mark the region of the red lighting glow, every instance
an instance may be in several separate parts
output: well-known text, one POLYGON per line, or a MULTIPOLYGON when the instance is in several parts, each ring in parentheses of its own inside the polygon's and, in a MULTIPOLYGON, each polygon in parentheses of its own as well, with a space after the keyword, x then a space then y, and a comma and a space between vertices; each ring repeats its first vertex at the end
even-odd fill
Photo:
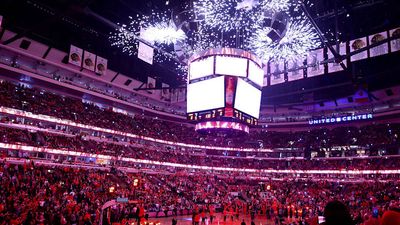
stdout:
POLYGON ((249 126, 239 123, 235 122, 221 121, 206 121, 208 122, 203 122, 196 124, 195 129, 196 131, 200 130, 217 129, 229 129, 241 131, 248 133, 249 133, 249 126))

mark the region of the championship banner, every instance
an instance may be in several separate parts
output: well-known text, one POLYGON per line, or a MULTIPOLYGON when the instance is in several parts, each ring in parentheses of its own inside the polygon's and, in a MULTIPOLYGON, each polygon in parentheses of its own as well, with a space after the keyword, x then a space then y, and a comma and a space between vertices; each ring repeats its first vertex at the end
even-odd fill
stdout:
POLYGON ((270 65, 270 85, 274 85, 276 84, 283 83, 285 82, 284 71, 284 62, 282 61, 278 61, 280 62, 271 62, 270 65))
POLYGON ((95 71, 95 65, 96 55, 90 52, 86 51, 84 51, 83 66, 83 68, 93 71, 95 71))
POLYGON ((395 28, 397 29, 390 30, 390 32, 389 33, 391 38, 398 38, 396 39, 391 41, 391 52, 395 52, 400 50, 400 28, 395 28))
POLYGON ((152 65, 153 64, 154 50, 153 48, 144 43, 139 41, 138 54, 138 58, 147 63, 152 65))
POLYGON ((171 101, 171 95, 169 87, 171 87, 168 84, 162 83, 162 89, 163 87, 161 94, 162 99, 164 99, 166 101, 171 101))
POLYGON ((184 88, 179 88, 178 91, 178 95, 177 100, 178 102, 182 102, 186 100, 186 89, 184 88))
POLYGON ((106 74, 107 68, 107 66, 108 60, 99 56, 97 56, 96 61, 96 65, 95 70, 97 71, 94 71, 98 74, 102 75, 106 74))
POLYGON ((324 64, 322 64, 320 63, 324 60, 324 56, 323 53, 324 49, 322 48, 321 48, 310 52, 309 53, 307 57, 307 66, 308 64, 307 73, 307 77, 312 77, 324 74, 324 64))
POLYGON ((178 102, 178 92, 176 88, 172 89, 171 90, 171 103, 175 103, 178 102))
POLYGON ((269 64, 267 62, 263 68, 264 74, 264 80, 263 84, 264 88, 266 86, 268 86, 268 76, 269 78, 268 73, 269 64))
MULTIPOLYGON (((328 73, 331 73, 343 70, 342 65, 341 67, 340 63, 332 62, 330 63, 328 63, 328 73)), ((342 55, 346 55, 347 54, 346 49, 346 43, 340 43, 339 46, 339 50, 338 54, 342 55)), ((328 48, 328 59, 330 59, 334 58, 334 56, 332 52, 328 48)), ((341 62, 346 66, 347 66, 347 60, 345 59, 341 62)), ((331 46, 336 50, 336 45, 331 46)))
MULTIPOLYGON (((155 88, 156 86, 156 80, 154 78, 150 77, 148 77, 147 82, 147 88, 155 88)), ((148 93, 153 93, 153 90, 147 90, 148 93)))
POLYGON ((369 95, 367 91, 363 89, 359 89, 353 96, 354 102, 361 104, 362 103, 366 103, 370 102, 370 100, 369 95))
MULTIPOLYGON (((386 54, 388 53, 389 45, 388 41, 378 46, 374 47, 370 49, 370 57, 373 57, 386 54)), ((372 35, 369 36, 369 43, 372 44, 386 40, 387 40, 388 36, 386 31, 384 32, 383 32, 372 35)))
POLYGON ((71 45, 70 48, 69 57, 68 61, 69 63, 80 67, 82 65, 82 61, 83 51, 82 49, 73 45, 71 45))
POLYGON ((274 85, 282 83, 286 82, 285 81, 284 74, 282 73, 280 74, 271 74, 270 77, 270 85, 274 85))
POLYGON ((299 67, 301 67, 303 66, 303 62, 304 60, 300 58, 300 59, 289 60, 287 63, 287 69, 290 70, 294 70, 288 72, 288 81, 292 81, 297 80, 305 78, 304 77, 303 69, 299 67))
MULTIPOLYGON (((361 38, 350 41, 350 53, 351 53, 357 50, 367 47, 367 37, 362 37, 364 38, 361 38)), ((351 56, 351 62, 357 61, 359 60, 366 59, 368 56, 368 51, 366 50, 351 56)))

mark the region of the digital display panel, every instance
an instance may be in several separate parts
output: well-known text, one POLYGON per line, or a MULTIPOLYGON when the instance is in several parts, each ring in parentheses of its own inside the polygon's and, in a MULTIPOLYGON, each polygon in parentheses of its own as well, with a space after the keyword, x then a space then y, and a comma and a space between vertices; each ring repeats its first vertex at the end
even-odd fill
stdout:
POLYGON ((192 80, 208 76, 214 74, 214 57, 210 57, 190 63, 189 73, 190 75, 190 80, 192 80))
POLYGON ((223 56, 216 56, 216 69, 215 73, 221 75, 225 75, 242 77, 246 77, 247 75, 247 62, 248 60, 244 58, 231 57, 223 56))
POLYGON ((207 121, 209 122, 204 122, 196 124, 195 128, 196 132, 198 130, 220 129, 232 129, 247 132, 245 133, 249 133, 249 127, 246 125, 240 123, 227 121, 207 121))
POLYGON ((211 79, 202 81, 195 83, 189 84, 187 90, 187 111, 188 113, 220 108, 223 108, 225 105, 225 92, 224 77, 219 77, 211 79))
POLYGON ((262 87, 264 82, 264 70, 257 65, 257 64, 252 61, 249 61, 249 70, 248 79, 252 81, 256 84, 262 87))
POLYGON ((260 108, 261 100, 261 91, 244 81, 240 79, 238 79, 237 87, 236 92, 234 108, 253 117, 258 119, 259 117, 260 108))

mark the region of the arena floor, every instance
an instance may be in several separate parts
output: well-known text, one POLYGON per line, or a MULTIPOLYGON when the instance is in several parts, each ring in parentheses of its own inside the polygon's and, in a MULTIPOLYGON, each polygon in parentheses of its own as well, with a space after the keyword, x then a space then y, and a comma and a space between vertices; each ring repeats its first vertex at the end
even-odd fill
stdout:
MULTIPOLYGON (((240 225, 242 221, 243 217, 246 224, 247 225, 251 225, 251 220, 249 215, 248 215, 244 217, 241 214, 238 221, 235 216, 233 222, 230 217, 226 220, 226 222, 223 221, 223 215, 219 213, 220 214, 216 214, 216 218, 214 218, 212 225, 240 225)), ((261 216, 256 216, 255 220, 255 224, 258 225, 274 225, 276 221, 272 220, 267 220, 265 216, 263 215, 261 216)), ((180 216, 176 217, 178 222, 178 225, 192 225, 192 217, 189 215, 185 216, 180 216)), ((162 225, 171 224, 172 224, 172 218, 174 217, 164 217, 160 218, 151 218, 150 221, 151 222, 159 221, 162 225)), ((287 219, 286 222, 296 221, 294 219, 287 219)), ((205 224, 207 225, 211 225, 209 222, 205 224)))

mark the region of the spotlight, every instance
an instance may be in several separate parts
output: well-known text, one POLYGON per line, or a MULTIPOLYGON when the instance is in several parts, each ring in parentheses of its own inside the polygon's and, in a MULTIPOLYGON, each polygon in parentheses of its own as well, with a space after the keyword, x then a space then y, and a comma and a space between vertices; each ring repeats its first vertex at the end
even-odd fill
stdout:
POLYGON ((115 189, 115 187, 113 186, 109 188, 109 193, 114 193, 115 189))
POLYGON ((139 185, 139 179, 135 178, 137 179, 134 179, 133 186, 136 187, 139 185))

